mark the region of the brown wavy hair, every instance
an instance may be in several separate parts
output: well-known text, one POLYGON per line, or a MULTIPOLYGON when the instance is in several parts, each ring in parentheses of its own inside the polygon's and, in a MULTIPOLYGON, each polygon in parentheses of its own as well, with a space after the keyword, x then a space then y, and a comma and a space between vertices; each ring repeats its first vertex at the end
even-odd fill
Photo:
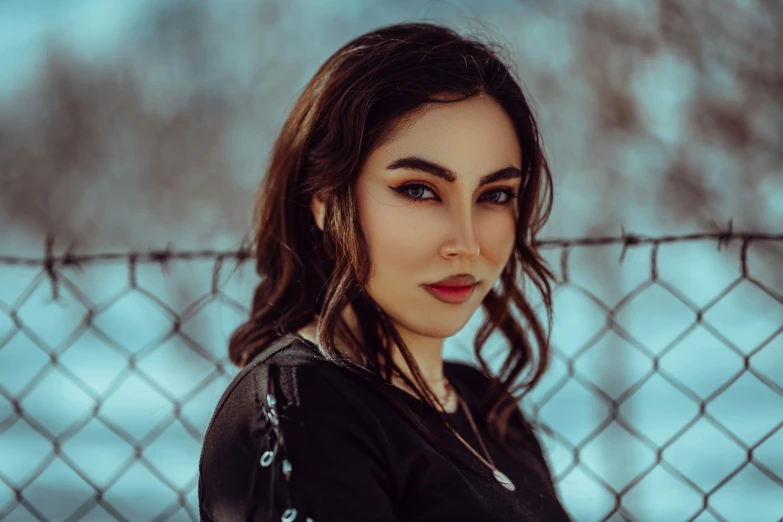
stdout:
POLYGON ((391 372, 400 373, 389 349, 393 341, 410 368, 416 383, 402 376, 433 409, 436 401, 394 325, 364 290, 371 271, 371 261, 358 219, 354 188, 361 166, 371 152, 398 132, 405 119, 426 104, 456 102, 478 95, 492 96, 505 110, 513 122, 520 144, 524 185, 519 194, 515 249, 501 275, 502 290, 491 289, 482 303, 487 315, 474 340, 474 353, 485 375, 492 376, 481 352, 488 337, 498 328, 508 341, 510 352, 483 401, 480 412, 493 437, 504 444, 509 417, 517 409, 519 399, 512 395, 521 389, 526 393, 540 380, 549 362, 549 338, 524 295, 524 277, 529 278, 542 294, 551 331, 551 270, 533 246, 534 238, 548 218, 552 204, 552 180, 531 106, 520 85, 499 56, 499 45, 461 35, 443 26, 423 22, 387 25, 353 39, 328 58, 303 90, 277 138, 256 200, 253 251, 260 281, 254 293, 249 319, 234 331, 229 342, 229 359, 241 368, 279 337, 297 331, 319 315, 318 343, 327 358, 372 382, 389 383, 391 372), (348 337, 367 363, 360 369, 335 348, 334 338, 348 337), (310 206, 312 196, 319 192, 326 196, 324 230, 317 227, 310 206), (354 336, 340 314, 350 304, 354 310, 361 336, 354 336), (527 368, 530 374, 515 390, 510 387, 527 368), (535 338, 539 356, 537 361, 526 330, 535 338), (392 366, 380 364, 379 354, 392 366), (514 306, 520 318, 511 313, 514 306))

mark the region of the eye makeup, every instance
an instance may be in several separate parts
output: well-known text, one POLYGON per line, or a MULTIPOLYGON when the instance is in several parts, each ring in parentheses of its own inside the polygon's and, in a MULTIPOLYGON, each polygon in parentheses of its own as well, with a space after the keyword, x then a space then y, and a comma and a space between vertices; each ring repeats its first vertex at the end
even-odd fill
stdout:
MULTIPOLYGON (((431 201, 440 201, 434 189, 425 184, 416 182, 418 183, 406 183, 398 187, 389 187, 402 197, 412 202, 421 203, 431 201), (413 196, 410 193, 414 191, 423 190, 430 190, 436 196, 433 198, 425 198, 413 196)), ((514 199, 518 198, 520 192, 507 188, 498 188, 489 190, 482 194, 482 198, 489 194, 499 194, 507 196, 505 201, 485 200, 486 202, 496 206, 503 207, 507 206, 512 203, 514 199)))

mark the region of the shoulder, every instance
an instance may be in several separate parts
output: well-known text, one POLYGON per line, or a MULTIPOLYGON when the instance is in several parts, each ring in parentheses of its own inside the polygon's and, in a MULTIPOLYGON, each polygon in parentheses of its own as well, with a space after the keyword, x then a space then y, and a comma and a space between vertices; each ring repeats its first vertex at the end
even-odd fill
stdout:
MULTIPOLYGON (((370 461, 387 462, 371 442, 378 439, 378 430, 368 431, 364 411, 355 407, 357 393, 351 393, 351 382, 344 369, 322 356, 316 348, 295 337, 287 336, 275 342, 246 365, 236 376, 221 397, 205 434, 199 466, 199 502, 203 512, 217 514, 213 519, 239 519, 248 497, 248 488, 254 488, 253 496, 264 506, 280 500, 279 495, 270 496, 271 483, 285 484, 283 460, 274 458, 282 450, 291 469, 315 469, 317 474, 308 474, 310 481, 322 476, 332 480, 330 473, 341 472, 347 466, 370 461), (263 462, 264 456, 272 454, 275 466, 263 462)), ((316 487, 328 487, 322 481, 316 487)), ((299 471, 299 481, 306 475, 299 471)))
POLYGON ((287 336, 274 342, 263 352, 254 358, 235 376, 218 401, 205 433, 202 454, 202 460, 221 460, 226 452, 253 454, 259 442, 259 435, 268 432, 270 406, 288 420, 295 419, 295 424, 305 421, 316 422, 323 417, 345 420, 357 414, 356 404, 358 395, 345 370, 321 355, 316 348, 293 336, 287 336))
POLYGON ((293 335, 287 335, 274 342, 254 358, 236 375, 223 394, 218 403, 207 431, 211 431, 227 422, 235 424, 235 429, 248 428, 253 429, 252 420, 258 417, 267 401, 267 396, 272 395, 279 412, 289 411, 290 415, 317 415, 322 411, 329 411, 333 414, 356 414, 361 408, 367 387, 362 385, 361 378, 352 372, 325 358, 316 347, 293 335))
POLYGON ((215 410, 215 416, 227 406, 231 409, 256 408, 265 401, 267 393, 274 395, 277 403, 283 407, 300 405, 302 391, 322 393, 341 387, 346 380, 346 371, 324 357, 315 347, 292 335, 287 335, 278 339, 257 355, 234 377, 224 392, 215 410))

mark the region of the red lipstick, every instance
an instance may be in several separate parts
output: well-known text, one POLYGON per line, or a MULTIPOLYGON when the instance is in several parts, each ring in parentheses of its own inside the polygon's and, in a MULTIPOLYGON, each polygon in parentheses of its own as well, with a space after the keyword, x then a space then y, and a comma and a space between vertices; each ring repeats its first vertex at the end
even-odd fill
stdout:
POLYGON ((423 288, 437 299, 448 304, 459 304, 465 302, 471 297, 476 285, 475 283, 473 285, 457 287, 442 287, 426 285, 423 285, 423 288))

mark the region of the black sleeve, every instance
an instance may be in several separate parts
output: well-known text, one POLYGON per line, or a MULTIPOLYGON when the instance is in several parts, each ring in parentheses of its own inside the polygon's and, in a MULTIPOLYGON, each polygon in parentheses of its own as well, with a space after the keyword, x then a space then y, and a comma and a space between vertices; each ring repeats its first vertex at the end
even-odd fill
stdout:
POLYGON ((343 521, 392 522, 396 520, 390 493, 389 463, 378 445, 383 434, 373 426, 372 419, 357 408, 357 398, 349 396, 327 374, 335 369, 304 367, 272 367, 269 374, 270 388, 265 396, 263 409, 270 424, 261 441, 263 463, 259 461, 260 484, 269 484, 270 492, 256 491, 283 504, 272 520, 286 520, 286 508, 290 520, 320 522, 343 521), (284 489, 273 493, 270 488, 284 489))

